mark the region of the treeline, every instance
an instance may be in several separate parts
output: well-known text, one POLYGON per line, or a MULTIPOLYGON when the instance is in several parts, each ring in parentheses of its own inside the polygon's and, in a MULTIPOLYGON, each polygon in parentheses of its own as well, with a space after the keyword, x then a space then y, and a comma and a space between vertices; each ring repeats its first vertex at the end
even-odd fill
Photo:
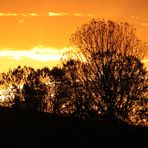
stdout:
POLYGON ((141 61, 143 57, 148 55, 147 46, 136 37, 134 28, 126 23, 118 23, 111 21, 98 20, 93 19, 89 24, 85 24, 74 33, 70 40, 74 48, 74 50, 66 54, 62 61, 61 59, 62 66, 53 68, 51 70, 46 67, 41 69, 36 70, 30 67, 21 67, 19 65, 16 69, 10 70, 6 73, 2 73, 0 81, 1 87, 9 88, 11 85, 11 93, 14 99, 5 99, 8 100, 12 100, 5 103, 16 109, 23 109, 29 111, 49 112, 86 120, 109 120, 113 122, 120 121, 124 121, 133 124, 139 124, 148 125, 147 117, 148 85, 148 72, 141 61))

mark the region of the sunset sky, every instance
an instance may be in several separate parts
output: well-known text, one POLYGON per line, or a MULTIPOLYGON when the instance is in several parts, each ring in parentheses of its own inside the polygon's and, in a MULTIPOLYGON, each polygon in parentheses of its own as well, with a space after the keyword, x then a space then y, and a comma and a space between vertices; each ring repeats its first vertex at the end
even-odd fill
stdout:
POLYGON ((133 25, 137 28, 137 36, 142 40, 148 42, 148 0, 73 0, 75 1, 69 0, 0 0, 0 72, 6 71, 10 68, 16 67, 18 65, 26 65, 31 66, 36 68, 40 68, 46 66, 53 67, 51 66, 56 65, 64 52, 69 49, 69 39, 71 34, 75 32, 76 28, 80 26, 85 23, 89 22, 93 18, 98 18, 111 19, 117 21, 121 21, 128 22, 133 25))

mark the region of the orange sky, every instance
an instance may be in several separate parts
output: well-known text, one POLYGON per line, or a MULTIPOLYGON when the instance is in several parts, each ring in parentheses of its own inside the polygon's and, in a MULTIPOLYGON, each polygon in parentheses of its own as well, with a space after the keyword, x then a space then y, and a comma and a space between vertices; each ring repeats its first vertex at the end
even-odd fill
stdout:
POLYGON ((126 21, 134 25, 137 29, 137 34, 139 38, 143 40, 148 41, 148 0, 73 0, 75 1, 67 0, 0 0, 0 72, 6 71, 10 68, 15 67, 20 64, 21 65, 29 65, 36 68, 39 68, 43 66, 47 66, 52 67, 61 58, 62 54, 66 50, 65 48, 69 46, 69 38, 72 33, 75 32, 76 28, 87 22, 92 18, 96 18, 97 17, 107 19, 111 19, 117 21, 126 21))

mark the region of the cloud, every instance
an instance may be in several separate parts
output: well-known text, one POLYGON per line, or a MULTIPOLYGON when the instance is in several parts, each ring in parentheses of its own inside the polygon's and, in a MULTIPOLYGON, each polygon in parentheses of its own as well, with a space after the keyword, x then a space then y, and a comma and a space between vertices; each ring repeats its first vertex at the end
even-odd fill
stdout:
POLYGON ((131 16, 131 18, 135 19, 139 19, 139 17, 137 16, 133 16, 135 15, 131 16))
POLYGON ((93 15, 91 14, 86 14, 78 13, 74 13, 73 16, 80 16, 81 17, 86 16, 91 17, 93 15))
POLYGON ((59 13, 53 12, 49 12, 48 15, 51 16, 65 16, 70 14, 67 13, 59 13))
POLYGON ((148 23, 142 23, 142 26, 148 26, 148 23))
POLYGON ((18 14, 16 13, 6 13, 0 12, 0 16, 18 16, 18 14))
POLYGON ((83 17, 85 16, 90 17, 93 15, 91 14, 77 13, 65 13, 61 12, 61 13, 54 12, 50 12, 49 11, 48 16, 53 16, 51 17, 56 16, 70 16, 83 17))
POLYGON ((30 13, 27 15, 34 16, 39 16, 39 14, 35 13, 30 13))
POLYGON ((34 49, 22 51, 18 50, 0 50, 0 57, 7 57, 17 60, 23 60, 27 58, 34 60, 36 60, 44 62, 52 60, 56 61, 61 59, 63 55, 68 49, 69 48, 58 49, 47 47, 46 47, 39 45, 39 46, 32 48, 34 49))
POLYGON ((79 13, 75 13, 72 15, 77 16, 83 16, 83 14, 79 13))
MULTIPOLYGON (((92 17, 92 14, 87 13, 89 14, 81 13, 72 13, 58 12, 47 12, 49 13, 44 15, 47 16, 47 15, 51 17, 60 16, 70 16, 83 17, 87 17, 85 16, 89 17, 92 17)), ((8 16, 6 17, 10 16, 14 16, 12 17, 18 16, 27 17, 31 16, 34 17, 41 16, 45 16, 34 12, 28 13, 12 13, 14 12, 10 13, 6 13, 0 12, 0 16, 8 16)))
POLYGON ((13 17, 18 16, 25 16, 23 17, 30 16, 41 16, 37 13, 33 13, 35 12, 29 13, 12 13, 14 12, 10 13, 6 13, 0 12, 0 16, 15 16, 13 17))

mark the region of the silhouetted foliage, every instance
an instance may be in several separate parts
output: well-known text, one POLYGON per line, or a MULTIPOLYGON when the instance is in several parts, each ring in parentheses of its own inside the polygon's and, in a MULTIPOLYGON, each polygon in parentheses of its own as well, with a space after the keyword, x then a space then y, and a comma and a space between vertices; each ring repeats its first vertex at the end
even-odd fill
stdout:
POLYGON ((148 76, 148 72, 142 63, 142 59, 148 56, 148 53, 146 44, 139 40, 135 34, 135 29, 127 23, 118 23, 111 21, 106 21, 97 19, 93 19, 89 24, 85 24, 76 31, 72 36, 70 40, 73 46, 73 50, 63 56, 62 67, 55 67, 51 70, 47 67, 36 70, 30 67, 23 66, 22 69, 19 65, 16 69, 11 69, 6 73, 2 73, 0 76, 0 86, 8 91, 9 95, 6 95, 5 102, 8 105, 13 107, 13 109, 18 110, 23 109, 31 111, 47 112, 54 113, 81 119, 90 120, 107 120, 112 122, 121 121, 132 122, 138 125, 140 120, 143 121, 143 124, 148 123, 147 118, 148 76))
POLYGON ((25 103, 25 107, 27 110, 34 111, 41 111, 43 112, 47 107, 47 102, 46 98, 47 92, 46 85, 42 83, 39 79, 38 74, 38 73, 34 71, 28 75, 27 82, 24 84, 22 92, 23 92, 24 99, 25 103))
MULTIPOLYGON (((135 34, 135 30, 133 27, 126 23, 117 24, 117 23, 110 21, 107 22, 98 20, 93 20, 88 24, 84 24, 76 33, 72 35, 71 42, 79 49, 74 53, 82 56, 75 55, 80 61, 84 61, 83 64, 74 64, 70 59, 63 67, 63 69, 69 71, 69 76, 66 81, 70 82, 69 87, 72 87, 68 89, 64 82, 60 82, 63 84, 61 89, 67 94, 70 94, 74 91, 75 98, 78 100, 80 106, 76 105, 75 104, 75 108, 79 109, 84 110, 85 114, 91 111, 96 112, 105 118, 115 121, 116 119, 129 120, 129 113, 133 108, 134 102, 143 100, 145 94, 148 90, 147 72, 140 60, 144 55, 148 53, 146 45, 139 41, 135 34), (79 101, 82 100, 83 104, 79 101), (76 85, 79 83, 81 85, 76 85), (86 102, 86 105, 83 103, 86 102)), ((71 98, 67 97, 71 100, 76 100, 72 98, 71 94, 71 98)), ((78 110, 79 114, 82 111, 78 110)))
POLYGON ((53 112, 58 113, 59 115, 60 111, 61 107, 62 109, 62 105, 63 101, 61 101, 65 99, 63 99, 64 97, 64 93, 66 96, 66 92, 62 92, 64 91, 61 89, 65 88, 61 86, 65 85, 64 86, 66 85, 64 84, 62 84, 64 75, 64 70, 60 68, 56 67, 55 67, 50 71, 52 82, 52 86, 54 87, 53 94, 53 112))
POLYGON ((30 67, 24 66, 25 67, 18 66, 17 68, 11 69, 6 73, 1 73, 1 81, 0 85, 2 86, 2 85, 7 88, 8 87, 10 87, 12 85, 19 85, 19 86, 24 84, 26 82, 29 72, 30 74, 33 70, 34 72, 34 69, 30 67))
MULTIPOLYGON (((41 69, 38 69, 36 70, 30 67, 25 67, 27 66, 22 67, 22 69, 19 65, 17 68, 11 70, 11 69, 6 73, 2 73, 1 76, 1 88, 4 88, 7 92, 6 96, 5 97, 5 101, 0 103, 4 106, 11 106, 16 109, 25 109, 25 106, 29 106, 30 105, 26 105, 30 100, 30 103, 34 108, 33 110, 47 111, 51 112, 52 108, 51 101, 51 86, 48 85, 51 80, 50 79, 50 72, 49 68, 45 67, 41 69), (34 97, 36 97, 36 98, 39 97, 38 99, 34 100, 35 99, 34 97), (32 96, 33 98, 29 98, 30 95, 30 97, 32 96), (38 101, 38 107, 34 107, 37 106, 38 101), (39 106, 40 102, 41 104, 39 108, 39 106), (27 101, 27 97, 29 99, 27 101), (42 105, 42 110, 41 108, 42 105)), ((27 107, 28 109, 30 108, 28 107, 27 107)), ((31 110, 31 106, 30 109, 31 110)))
POLYGON ((58 67, 54 67, 50 72, 51 75, 53 79, 53 82, 55 80, 56 81, 60 81, 60 80, 64 74, 64 73, 63 69, 58 67))
POLYGON ((72 36, 70 40, 72 44, 73 45, 78 48, 79 52, 82 53, 86 60, 89 61, 89 60, 93 54, 95 54, 99 52, 113 51, 117 51, 117 53, 119 53, 123 56, 131 55, 135 56, 139 58, 147 57, 148 55, 148 49, 145 43, 138 39, 138 38, 135 33, 136 33, 136 29, 132 26, 127 23, 120 23, 114 22, 110 20, 108 21, 97 19, 91 19, 90 23, 82 25, 72 36))
POLYGON ((13 84, 12 91, 13 91, 13 95, 12 100, 13 98, 12 108, 16 110, 20 110, 24 108, 24 98, 22 94, 22 90, 17 86, 13 84))

